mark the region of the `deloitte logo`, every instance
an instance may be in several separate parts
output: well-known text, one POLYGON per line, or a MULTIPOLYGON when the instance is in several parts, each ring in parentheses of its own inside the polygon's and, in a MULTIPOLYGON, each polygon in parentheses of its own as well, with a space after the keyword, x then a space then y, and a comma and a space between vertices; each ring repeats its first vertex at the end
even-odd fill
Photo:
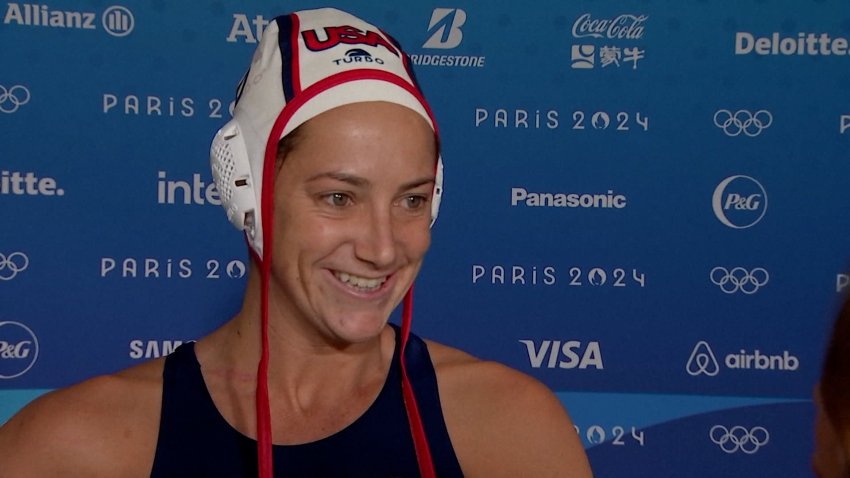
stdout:
POLYGON ((726 226, 735 229, 746 229, 758 223, 766 213, 768 200, 766 191, 762 185, 752 177, 741 175, 729 176, 719 183, 715 189, 712 198, 712 206, 717 219, 726 226))
MULTIPOLYGON (((772 355, 764 354, 757 348, 752 354, 743 349, 736 353, 731 353, 725 356, 723 363, 727 369, 797 371, 799 368, 799 359, 786 350, 780 354, 772 355)), ((706 375, 712 377, 718 375, 721 369, 714 352, 706 341, 699 341, 695 346, 685 366, 687 373, 692 376, 706 375)))
POLYGON ((3 320, 0 324, 0 379, 12 379, 20 376, 29 371, 37 360, 39 348, 37 338, 31 329, 21 323, 3 320))

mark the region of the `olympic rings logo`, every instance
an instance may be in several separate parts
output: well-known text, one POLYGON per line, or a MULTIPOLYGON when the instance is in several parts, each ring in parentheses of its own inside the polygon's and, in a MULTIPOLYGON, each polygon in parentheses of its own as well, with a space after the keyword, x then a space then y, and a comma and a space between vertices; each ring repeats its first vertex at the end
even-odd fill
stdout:
POLYGON ((734 137, 742 133, 750 137, 758 136, 765 129, 771 126, 773 119, 772 114, 766 110, 760 110, 753 113, 747 110, 740 110, 734 113, 725 109, 721 109, 716 112, 714 116, 714 123, 717 127, 722 129, 727 136, 734 137))
POLYGON ((768 283, 769 279, 769 273, 763 268, 757 267, 749 271, 742 267, 736 267, 730 270, 718 266, 711 270, 710 275, 711 281, 721 289, 725 294, 732 294, 740 291, 747 295, 751 295, 757 292, 760 288, 768 283))
POLYGON ((15 252, 7 256, 1 253, 0 254, 0 280, 5 281, 14 279, 18 273, 23 271, 28 267, 29 259, 24 253, 19 252, 15 252))
POLYGON ((712 442, 718 445, 725 453, 730 454, 735 453, 739 450, 746 454, 755 454, 760 448, 768 443, 770 437, 769 433, 764 427, 758 426, 754 427, 749 430, 742 426, 735 426, 729 429, 721 425, 716 425, 710 429, 709 435, 712 442))
POLYGON ((24 85, 15 85, 8 89, 2 85, 0 85, 0 111, 11 114, 15 112, 23 105, 27 104, 31 97, 30 92, 24 85))

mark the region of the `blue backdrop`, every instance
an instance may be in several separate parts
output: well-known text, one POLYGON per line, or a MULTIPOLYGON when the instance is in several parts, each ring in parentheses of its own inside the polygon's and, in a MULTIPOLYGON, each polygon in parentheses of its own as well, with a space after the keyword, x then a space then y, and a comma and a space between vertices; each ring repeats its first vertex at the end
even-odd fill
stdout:
MULTIPOLYGON (((432 247, 417 286, 416 332, 543 379, 568 406, 598 477, 639 476, 808 476, 813 412, 810 399, 827 333, 842 293, 850 287, 850 198, 846 193, 850 164, 850 4, 837 0, 542 1, 523 4, 505 1, 398 2, 338 1, 339 5, 387 29, 411 53, 419 79, 440 123, 446 172, 445 196, 432 247)), ((0 15, 0 423, 40 393, 170 352, 179 342, 198 338, 228 319, 239 307, 248 255, 240 235, 228 224, 211 181, 207 156, 213 132, 229 119, 235 89, 265 23, 277 14, 325 4, 311 1, 109 2, 56 0, 47 4, 5 3, 0 15)))

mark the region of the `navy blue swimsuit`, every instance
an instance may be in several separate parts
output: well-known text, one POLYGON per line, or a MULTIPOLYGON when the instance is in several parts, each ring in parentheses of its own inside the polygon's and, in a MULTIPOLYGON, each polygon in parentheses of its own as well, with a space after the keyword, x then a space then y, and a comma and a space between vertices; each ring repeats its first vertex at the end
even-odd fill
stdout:
MULTIPOLYGON (((257 477, 257 443, 231 427, 219 413, 207 390, 194 350, 194 343, 186 343, 166 358, 163 376, 163 399, 158 442, 151 477, 257 477)), ((399 329, 393 325, 396 330, 396 345, 387 380, 375 401, 366 412, 353 423, 336 434, 314 442, 298 445, 274 445, 273 450, 275 477, 415 477, 420 476, 401 391, 401 377, 399 361, 399 329)), ((438 477, 461 477, 462 473, 447 432, 440 405, 435 373, 425 342, 411 334, 406 351, 409 377, 414 389, 438 477)))

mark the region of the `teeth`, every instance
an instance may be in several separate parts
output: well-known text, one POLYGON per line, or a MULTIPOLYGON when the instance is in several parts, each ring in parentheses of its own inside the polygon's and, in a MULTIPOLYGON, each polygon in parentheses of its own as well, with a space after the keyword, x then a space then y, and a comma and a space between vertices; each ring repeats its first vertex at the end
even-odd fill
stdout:
POLYGON ((356 276, 343 272, 336 272, 335 275, 340 281, 358 288, 368 290, 373 290, 378 288, 386 281, 386 277, 375 279, 370 279, 356 276))

